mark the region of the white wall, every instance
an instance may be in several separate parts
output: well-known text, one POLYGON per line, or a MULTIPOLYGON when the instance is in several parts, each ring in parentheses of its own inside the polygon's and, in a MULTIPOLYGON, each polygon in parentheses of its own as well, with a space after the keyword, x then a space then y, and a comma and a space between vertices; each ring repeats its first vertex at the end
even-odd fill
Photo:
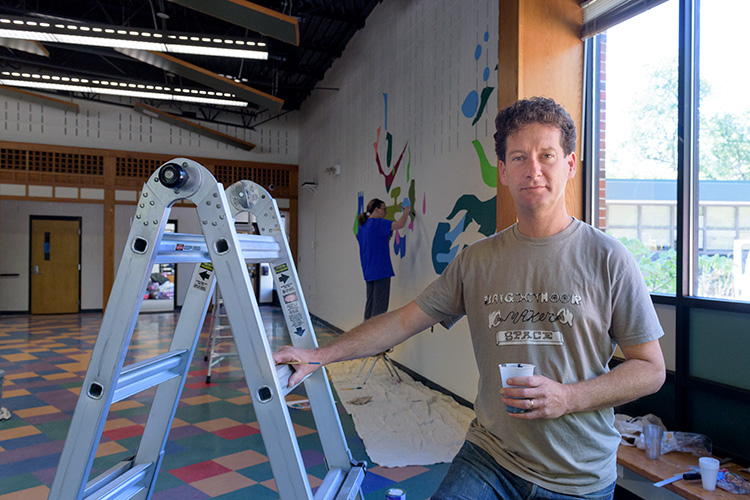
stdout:
MULTIPOLYGON (((391 310, 406 303, 438 276, 432 264, 432 245, 438 223, 449 223, 453 229, 464 212, 449 222, 446 218, 461 195, 472 194, 482 201, 494 198, 496 190, 483 182, 478 157, 471 141, 478 139, 492 165, 496 166, 492 137, 497 106, 496 92, 492 93, 483 116, 475 124, 460 109, 466 96, 487 86, 497 87, 497 1, 426 0, 381 3, 368 18, 365 28, 352 39, 342 57, 329 70, 320 86, 340 89, 316 91, 304 104, 300 116, 300 182, 317 181, 317 192, 300 189, 299 258, 298 266, 311 313, 344 330, 362 321, 366 293, 353 229, 359 192, 363 192, 364 203, 375 197, 394 203, 375 162, 376 130, 381 126, 379 155, 386 170, 385 129, 393 135, 393 165, 406 144, 407 152, 390 191, 401 186, 400 202, 408 190, 406 162, 410 155, 409 180, 415 180, 417 218, 413 229, 400 231, 408 239, 405 258, 391 254, 396 274, 391 286, 391 310), (328 175, 324 169, 340 163, 341 175, 328 175), (388 94, 387 123, 383 93, 388 94), (484 69, 488 70, 489 80, 484 82, 484 69), (475 56, 478 47, 482 50, 478 60, 475 56), (426 202, 426 212, 422 208, 423 196, 426 202)), ((474 400, 478 376, 465 319, 448 331, 439 326, 408 341, 394 351, 393 358, 436 383, 469 400, 474 400)), ((470 242, 480 238, 473 225, 462 237, 470 242)))
MULTIPOLYGON (((8 97, 0 97, 0 140, 6 141, 155 153, 186 157, 195 156, 275 163, 296 164, 298 153, 298 129, 296 113, 290 113, 260 125, 252 131, 238 127, 201 123, 202 125, 256 144, 256 148, 249 152, 216 141, 135 112, 131 107, 124 107, 84 100, 72 100, 81 106, 79 114, 8 97)), ((102 204, 65 202, 61 199, 79 195, 77 188, 59 188, 51 185, 29 186, 29 196, 35 196, 35 201, 2 200, 0 211, 0 269, 2 273, 20 273, 19 277, 0 277, 0 311, 28 312, 29 264, 29 215, 62 215, 81 216, 83 225, 82 248, 82 309, 102 309, 102 204)), ((116 212, 115 270, 118 265, 135 205, 117 204, 116 212)), ((176 207, 169 218, 177 218, 179 232, 200 232, 193 208, 176 207)), ((178 306, 182 303, 192 268, 184 263, 178 266, 177 288, 178 306)), ((0 183, 0 196, 24 196, 23 186, 0 183)), ((81 189, 80 197, 103 201, 103 189, 81 189)), ((117 201, 136 201, 139 194, 135 191, 118 191, 114 194, 117 201)), ((260 115, 259 120, 270 118, 260 115)))
POLYGON ((30 275, 29 263, 30 247, 30 219, 31 215, 44 216, 82 217, 81 250, 81 309, 102 309, 102 286, 101 273, 103 260, 101 230, 103 221, 102 206, 97 204, 40 202, 1 200, 0 205, 0 272, 9 274, 18 273, 20 277, 2 277, 0 283, 0 311, 25 312, 29 310, 29 297, 30 275))
MULTIPOLYGON (((298 143, 296 113, 290 113, 262 124, 251 131, 246 128, 200 122, 195 123, 257 145, 249 152, 169 124, 134 111, 131 107, 122 107, 94 101, 58 97, 78 104, 80 108, 79 114, 8 97, 0 97, 0 139, 9 141, 132 151, 162 154, 166 152, 185 157, 198 156, 204 157, 278 163, 296 163, 298 143)), ((258 122, 271 117, 267 113, 259 116, 258 122)), ((123 102, 132 106, 133 101, 122 98, 123 102)))

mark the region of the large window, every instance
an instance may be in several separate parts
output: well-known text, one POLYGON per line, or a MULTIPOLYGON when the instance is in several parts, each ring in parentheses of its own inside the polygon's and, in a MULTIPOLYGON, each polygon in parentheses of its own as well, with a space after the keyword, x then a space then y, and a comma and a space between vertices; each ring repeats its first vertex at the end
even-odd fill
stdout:
POLYGON ((750 302, 750 93, 747 89, 750 68, 737 59, 750 46, 743 24, 750 14, 750 0, 682 0, 669 0, 612 27, 589 41, 595 63, 590 74, 594 114, 593 143, 595 179, 592 208, 594 224, 622 241, 635 255, 652 293, 675 295, 681 282, 683 295, 750 302), (686 8, 695 9, 695 21, 685 33, 693 33, 697 42, 680 47, 681 16, 686 8), (677 256, 685 255, 683 272, 688 278, 679 281, 677 256), (679 180, 687 185, 678 207, 679 180), (683 231, 678 231, 681 210, 684 215, 683 231))
POLYGON ((750 271, 748 257, 750 248, 750 94, 748 87, 750 68, 741 62, 749 46, 746 20, 750 17, 750 3, 746 0, 712 0, 700 2, 698 82, 700 97, 698 115, 698 194, 700 230, 697 239, 698 264, 696 294, 700 296, 728 298, 750 301, 750 271))

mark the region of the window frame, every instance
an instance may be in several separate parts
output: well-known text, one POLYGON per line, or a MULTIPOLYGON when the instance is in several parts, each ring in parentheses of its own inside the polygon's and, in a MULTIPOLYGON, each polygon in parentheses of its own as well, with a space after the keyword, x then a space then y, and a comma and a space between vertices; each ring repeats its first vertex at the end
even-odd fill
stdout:
MULTIPOLYGON (((697 268, 699 252, 698 155, 699 31, 700 0, 677 0, 679 4, 678 77, 678 153, 676 207, 676 295, 650 293, 653 303, 674 307, 675 315, 675 371, 668 374, 667 394, 662 394, 661 400, 671 400, 669 392, 674 391, 674 406, 667 409, 673 416, 675 428, 690 431, 701 425, 702 413, 698 413, 694 406, 699 391, 714 393, 729 404, 750 405, 750 391, 691 375, 691 313, 707 310, 730 314, 735 313, 750 314, 750 303, 731 299, 697 297, 697 268)), ((598 201, 600 194, 599 134, 601 123, 601 107, 607 104, 600 102, 601 90, 600 39, 598 35, 584 40, 584 86, 582 159, 584 178, 584 213, 587 221, 596 227, 604 227, 597 221, 604 221, 605 216, 600 209, 598 201)), ((706 332, 692 332, 692 335, 702 335, 706 332)), ((725 450, 735 454, 738 450, 725 450)))

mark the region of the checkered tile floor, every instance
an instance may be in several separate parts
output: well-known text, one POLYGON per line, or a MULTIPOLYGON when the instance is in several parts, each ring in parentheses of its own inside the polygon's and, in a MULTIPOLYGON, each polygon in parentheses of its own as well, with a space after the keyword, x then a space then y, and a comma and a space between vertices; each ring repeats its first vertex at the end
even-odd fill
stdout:
MULTIPOLYGON (((0 404, 11 411, 12 419, 0 422, 0 500, 39 500, 47 498, 101 320, 101 314, 0 317, 0 369, 5 371, 0 404)), ((206 384, 207 367, 204 355, 206 333, 204 329, 181 399, 165 451, 165 456, 152 498, 156 500, 249 499, 278 499, 278 494, 238 358, 228 358, 212 369, 211 384, 206 384)), ((112 406, 96 456, 93 472, 98 474, 133 454, 147 418, 153 394, 151 389, 112 406)), ((362 487, 366 499, 383 499, 388 488, 403 488, 410 500, 428 499, 448 469, 446 463, 429 467, 416 466, 390 469, 374 466, 368 472, 362 487)), ((126 364, 150 357, 167 349, 179 314, 149 313, 139 317, 126 364)), ((313 492, 327 472, 312 415, 309 411, 292 409, 290 413, 313 492)), ((262 313, 272 346, 288 343, 282 315, 277 307, 263 306, 262 313)), ((370 461, 349 415, 338 405, 340 415, 349 446, 355 459, 370 461)), ((325 327, 315 326, 319 342, 323 344, 338 335, 325 327)))

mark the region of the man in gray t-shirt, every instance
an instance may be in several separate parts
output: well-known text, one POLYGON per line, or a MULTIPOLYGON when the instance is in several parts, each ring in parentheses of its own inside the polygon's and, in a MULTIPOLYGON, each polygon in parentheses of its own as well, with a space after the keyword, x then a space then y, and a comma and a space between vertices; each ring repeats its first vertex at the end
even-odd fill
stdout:
MULTIPOLYGON (((321 348, 309 351, 286 346, 273 355, 276 361, 315 361, 323 364, 377 354, 440 322, 448 328, 465 315, 468 320, 480 377, 475 409, 477 417, 470 427, 467 438, 433 499, 556 498, 613 498, 616 456, 619 437, 613 426, 613 407, 657 391, 665 380, 665 367, 658 339, 663 334, 638 267, 629 252, 614 239, 570 216, 565 208, 565 184, 576 175, 575 126, 567 112, 551 99, 531 98, 505 108, 497 115, 495 136, 501 182, 508 187, 514 202, 518 223, 465 249, 416 299, 400 309, 372 319, 321 348), (535 375, 509 380, 516 387, 502 389, 497 364, 516 362, 536 364, 535 375), (618 344, 626 360, 610 371, 607 365, 618 344), (520 408, 525 413, 507 413, 505 405, 520 408)), ((315 366, 303 365, 290 380, 290 386, 308 374, 315 366)))

